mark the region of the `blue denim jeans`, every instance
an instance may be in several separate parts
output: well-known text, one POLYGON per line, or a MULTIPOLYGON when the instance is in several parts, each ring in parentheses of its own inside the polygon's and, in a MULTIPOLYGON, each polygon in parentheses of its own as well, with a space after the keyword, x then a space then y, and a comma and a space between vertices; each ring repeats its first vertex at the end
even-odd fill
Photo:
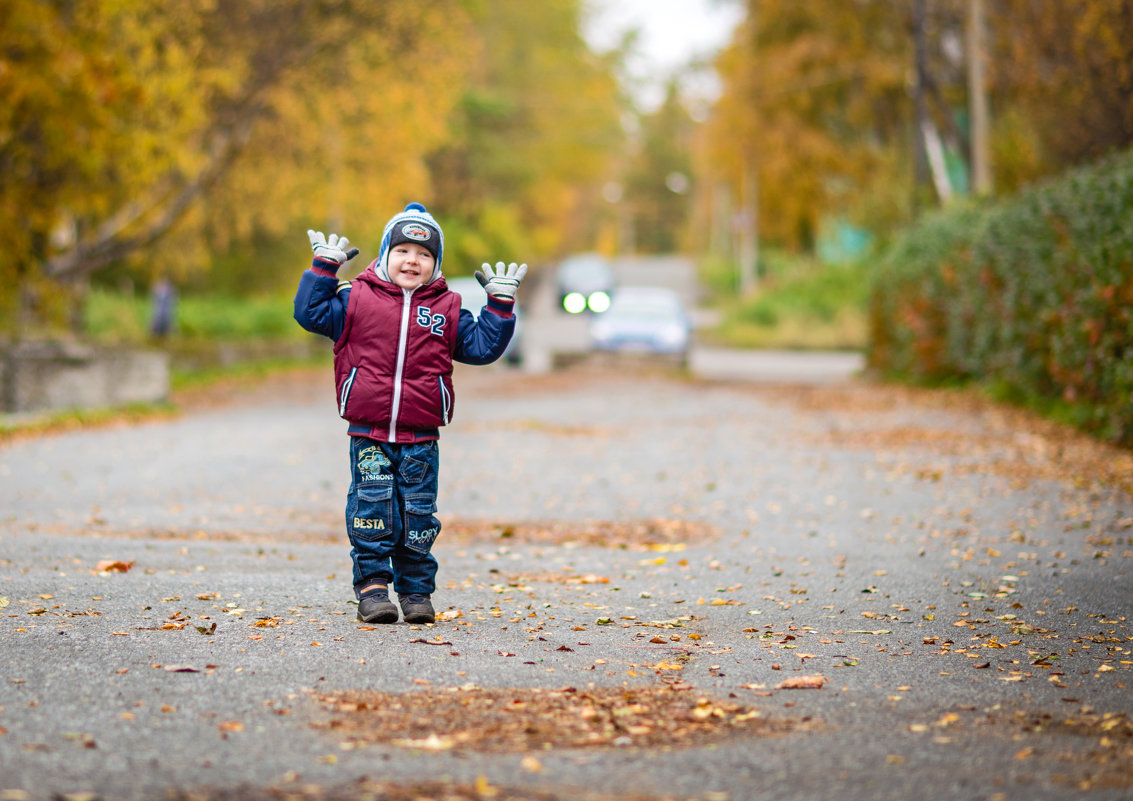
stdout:
POLYGON ((406 444, 380 442, 361 437, 351 437, 350 449, 352 478, 346 505, 346 525, 352 547, 354 593, 374 583, 391 584, 398 595, 433 593, 438 565, 430 550, 442 527, 435 515, 438 484, 438 445, 436 441, 406 444))

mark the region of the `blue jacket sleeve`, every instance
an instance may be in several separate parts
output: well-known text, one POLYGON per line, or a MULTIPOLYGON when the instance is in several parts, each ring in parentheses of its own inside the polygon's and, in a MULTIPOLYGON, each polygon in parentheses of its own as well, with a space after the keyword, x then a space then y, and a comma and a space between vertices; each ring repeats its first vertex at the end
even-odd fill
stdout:
POLYGON ((344 328, 347 304, 350 290, 349 282, 339 280, 333 273, 321 268, 321 263, 317 263, 302 274, 294 301, 294 317, 301 327, 310 332, 326 336, 334 341, 338 340, 344 328))
POLYGON ((476 365, 482 365, 494 362, 503 355, 514 333, 516 319, 513 309, 513 303, 500 300, 490 296, 478 319, 468 310, 461 309, 454 359, 459 362, 476 365))

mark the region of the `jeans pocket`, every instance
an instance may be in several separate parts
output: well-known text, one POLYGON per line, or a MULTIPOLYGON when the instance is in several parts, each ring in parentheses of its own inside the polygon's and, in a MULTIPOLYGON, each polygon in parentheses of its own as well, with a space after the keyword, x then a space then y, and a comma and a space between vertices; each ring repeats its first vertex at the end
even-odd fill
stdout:
POLYGON ((440 521, 434 516, 437 509, 435 497, 431 495, 407 495, 405 501, 405 545, 408 549, 423 555, 429 554, 433 544, 440 532, 440 521))
POLYGON ((428 463, 422 460, 412 456, 407 456, 401 460, 399 468, 399 473, 402 479, 407 483, 411 485, 421 484, 424 480, 429 467, 428 463))
POLYGON ((360 488, 357 493, 357 501, 351 523, 351 535, 359 539, 372 541, 383 539, 390 536, 393 530, 392 502, 393 488, 389 483, 382 486, 360 488))

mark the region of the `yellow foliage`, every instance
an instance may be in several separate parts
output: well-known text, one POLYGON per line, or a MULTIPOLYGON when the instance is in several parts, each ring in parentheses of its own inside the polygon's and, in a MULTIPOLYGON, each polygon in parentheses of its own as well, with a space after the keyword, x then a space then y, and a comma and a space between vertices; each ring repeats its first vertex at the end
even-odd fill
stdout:
POLYGON ((0 285, 9 287, 42 273, 59 278, 81 277, 129 256, 150 269, 182 274, 208 266, 208 255, 256 232, 280 233, 295 225, 299 241, 306 226, 335 222, 369 233, 409 198, 425 199, 430 191, 424 156, 447 138, 446 118, 461 89, 470 31, 463 1, 312 4, 296 0, 246 0, 236 3, 171 0, 158 4, 105 0, 0 0, 6 46, 0 60, 0 231, 0 285))
MULTIPOLYGON (((747 0, 748 16, 716 63, 724 90, 697 145, 702 184, 700 218, 709 219, 723 185, 734 209, 742 207, 744 185, 758 185, 759 238, 794 248, 807 246, 821 219, 835 215, 879 230, 908 218, 913 194, 914 90, 913 4, 896 0, 747 0)), ((992 170, 998 191, 1010 192, 1037 178, 1133 145, 1133 20, 1127 0, 1084 0, 1062 3, 1006 0, 985 4, 987 87, 992 109, 992 170)), ((926 79, 922 90, 927 111, 954 159, 969 157, 963 118, 968 106, 967 31, 969 4, 960 0, 925 2, 926 79)))
POLYGON ((80 280, 109 266, 123 265, 142 279, 159 272, 180 279, 206 272, 221 255, 269 281, 278 281, 279 264, 253 265, 252 244, 285 242, 274 254, 301 264, 307 256, 306 227, 343 231, 372 258, 386 219, 409 201, 422 201, 465 242, 464 254, 528 261, 571 246, 593 208, 622 134, 613 65, 591 54, 578 34, 581 0, 479 2, 475 0, 389 0, 361 3, 311 3, 306 0, 166 0, 160 4, 123 0, 0 0, 5 44, 0 63, 0 293, 46 280, 80 280))
POLYGON ((901 134, 899 109, 904 100, 908 45, 900 15, 893 14, 884 3, 849 4, 833 0, 797 3, 786 0, 764 0, 751 4, 747 20, 742 24, 731 47, 722 54, 717 63, 725 88, 698 148, 702 172, 730 186, 737 205, 742 201, 743 175, 749 170, 758 178, 760 238, 793 247, 808 245, 824 213, 852 208, 878 163, 878 141, 895 141, 901 134))
POLYGON ((612 155, 620 141, 618 91, 611 69, 586 48, 579 34, 580 0, 501 0, 477 6, 474 24, 485 42, 466 66, 470 81, 453 122, 453 142, 432 157, 439 210, 459 223, 454 229, 463 241, 453 246, 473 261, 494 259, 536 261, 564 249, 587 247, 580 239, 580 223, 597 197, 612 155), (494 225, 491 237, 475 231, 490 208, 514 210, 514 223, 507 232, 494 225), (493 250, 476 252, 481 243, 493 250))

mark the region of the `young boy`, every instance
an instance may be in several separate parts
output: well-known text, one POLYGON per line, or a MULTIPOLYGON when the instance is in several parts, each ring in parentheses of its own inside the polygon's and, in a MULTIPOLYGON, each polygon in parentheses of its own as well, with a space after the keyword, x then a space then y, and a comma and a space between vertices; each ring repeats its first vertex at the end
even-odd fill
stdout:
POLYGON ((450 422, 453 409, 452 363, 490 364, 503 354, 515 329, 514 299, 527 265, 485 265, 475 274, 489 297, 478 319, 462 307, 459 295, 448 290, 441 269, 444 233, 422 204, 412 203, 386 223, 378 258, 352 281, 338 280, 337 269, 360 252, 344 237, 307 231, 314 254, 313 265, 302 274, 294 303, 294 317, 304 329, 334 339, 334 365, 339 413, 349 424, 352 479, 347 497, 346 514, 359 619, 368 623, 395 623, 399 612, 388 596, 388 584, 392 580, 406 623, 433 623, 435 616, 431 601, 438 564, 430 552, 441 527, 436 515, 439 427, 450 422))

